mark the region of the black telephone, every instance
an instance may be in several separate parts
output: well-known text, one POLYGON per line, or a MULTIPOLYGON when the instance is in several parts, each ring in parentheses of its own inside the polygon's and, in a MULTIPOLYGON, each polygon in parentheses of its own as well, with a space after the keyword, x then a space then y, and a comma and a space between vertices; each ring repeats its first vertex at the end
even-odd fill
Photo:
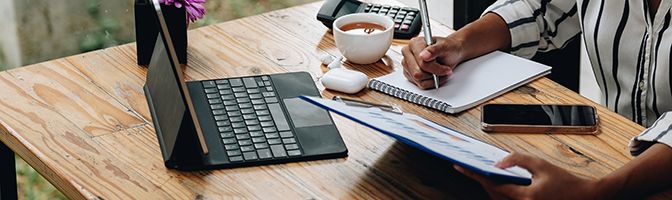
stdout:
POLYGON ((331 29, 334 21, 339 17, 349 14, 356 13, 374 13, 386 16, 392 17, 395 23, 395 28, 394 39, 409 39, 419 34, 422 24, 419 10, 415 8, 366 3, 355 0, 327 0, 318 12, 317 19, 323 23, 327 27, 331 29))

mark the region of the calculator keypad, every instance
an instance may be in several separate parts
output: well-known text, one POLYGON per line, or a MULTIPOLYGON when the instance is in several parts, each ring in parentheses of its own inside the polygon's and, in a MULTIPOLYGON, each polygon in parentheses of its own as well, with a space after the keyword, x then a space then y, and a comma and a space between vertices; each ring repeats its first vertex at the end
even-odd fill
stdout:
POLYGON ((395 30, 408 31, 411 27, 411 25, 417 16, 418 16, 419 10, 414 8, 385 5, 377 4, 367 4, 365 8, 364 12, 369 13, 373 13, 385 16, 391 17, 395 24, 394 26, 395 30))

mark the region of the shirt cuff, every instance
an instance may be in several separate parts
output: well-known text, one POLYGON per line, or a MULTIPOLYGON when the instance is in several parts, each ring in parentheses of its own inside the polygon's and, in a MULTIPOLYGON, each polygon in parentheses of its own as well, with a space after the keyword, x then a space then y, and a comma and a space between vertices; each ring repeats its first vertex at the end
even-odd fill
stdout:
POLYGON ((541 38, 540 34, 541 31, 537 23, 537 19, 532 19, 529 17, 533 16, 533 10, 528 4, 523 1, 497 1, 487 8, 482 15, 489 13, 494 13, 498 15, 506 22, 510 32, 511 38, 511 45, 509 48, 509 53, 525 58, 532 58, 537 52, 541 38))
POLYGON ((630 149, 630 153, 634 156, 636 156, 642 153, 652 145, 657 143, 661 143, 672 147, 672 133, 668 133, 672 131, 672 116, 671 112, 666 112, 650 127, 639 135, 632 139, 629 145, 630 149))

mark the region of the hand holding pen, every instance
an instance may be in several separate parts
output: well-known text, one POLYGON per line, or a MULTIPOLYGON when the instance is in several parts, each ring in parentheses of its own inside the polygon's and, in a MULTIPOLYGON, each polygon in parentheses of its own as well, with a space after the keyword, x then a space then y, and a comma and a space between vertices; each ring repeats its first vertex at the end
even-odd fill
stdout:
MULTIPOLYGON (((404 74, 408 80, 412 82, 419 87, 423 89, 435 89, 439 85, 445 84, 449 76, 451 76, 453 68, 463 60, 461 43, 455 39, 450 37, 432 37, 431 30, 428 23, 423 22, 425 32, 425 36, 431 37, 422 37, 413 38, 408 45, 401 50, 404 57, 402 64, 404 67, 404 74), (433 78, 436 74, 437 81, 433 78)), ((421 17, 423 17, 422 11, 424 0, 420 0, 421 8, 421 17)))

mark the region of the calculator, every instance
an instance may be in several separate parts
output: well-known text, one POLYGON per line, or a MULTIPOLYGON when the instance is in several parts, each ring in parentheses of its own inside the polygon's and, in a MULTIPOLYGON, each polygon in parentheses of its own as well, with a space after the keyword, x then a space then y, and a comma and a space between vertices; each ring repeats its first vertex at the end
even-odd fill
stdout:
POLYGON ((419 9, 407 7, 366 3, 355 0, 327 0, 318 12, 317 19, 323 23, 327 27, 331 29, 335 20, 339 17, 349 14, 356 13, 373 13, 391 17, 395 23, 394 28, 394 39, 409 39, 418 35, 421 30, 422 23, 419 9))

